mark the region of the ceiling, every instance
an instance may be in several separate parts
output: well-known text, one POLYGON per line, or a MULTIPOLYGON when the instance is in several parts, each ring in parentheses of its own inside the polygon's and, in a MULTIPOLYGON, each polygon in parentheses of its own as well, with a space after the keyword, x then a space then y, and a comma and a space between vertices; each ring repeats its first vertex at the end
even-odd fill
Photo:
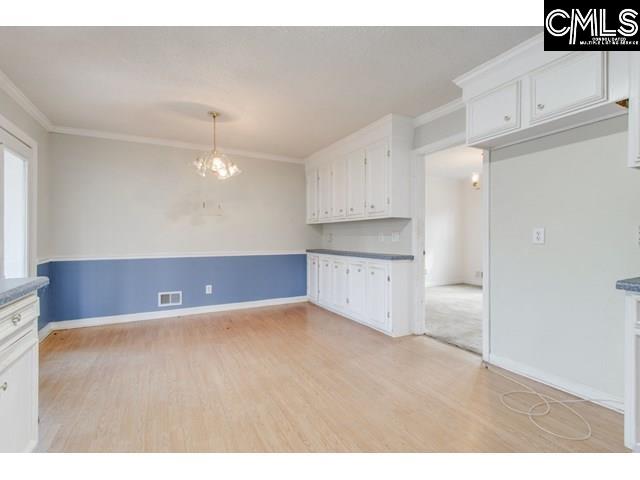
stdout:
POLYGON ((209 109, 222 111, 218 139, 223 147, 302 158, 391 112, 415 117, 461 96, 451 79, 540 32, 536 27, 0 27, 0 68, 53 125, 202 144, 210 142, 209 109))
POLYGON ((426 157, 426 169, 427 175, 458 179, 470 179, 472 174, 482 172, 482 149, 461 146, 432 154, 426 157))

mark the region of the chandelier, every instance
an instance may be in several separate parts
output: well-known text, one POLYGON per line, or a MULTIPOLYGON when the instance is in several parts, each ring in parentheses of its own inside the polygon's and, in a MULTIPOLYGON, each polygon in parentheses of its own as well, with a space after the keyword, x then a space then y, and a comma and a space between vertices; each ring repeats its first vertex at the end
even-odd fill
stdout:
POLYGON ((227 159, 226 155, 217 152, 216 135, 216 118, 221 115, 217 112, 208 112, 212 118, 213 130, 213 149, 197 157, 193 164, 196 168, 197 172, 200 176, 205 177, 210 174, 214 174, 218 179, 223 180, 230 178, 242 172, 236 164, 227 159))

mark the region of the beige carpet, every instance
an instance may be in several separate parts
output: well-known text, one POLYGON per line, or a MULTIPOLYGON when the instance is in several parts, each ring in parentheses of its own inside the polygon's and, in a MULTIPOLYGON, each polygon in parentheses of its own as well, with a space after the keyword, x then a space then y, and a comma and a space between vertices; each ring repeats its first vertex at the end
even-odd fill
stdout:
POLYGON ((443 286, 426 288, 426 329, 427 335, 468 350, 478 353, 482 352, 482 287, 463 284, 443 286))

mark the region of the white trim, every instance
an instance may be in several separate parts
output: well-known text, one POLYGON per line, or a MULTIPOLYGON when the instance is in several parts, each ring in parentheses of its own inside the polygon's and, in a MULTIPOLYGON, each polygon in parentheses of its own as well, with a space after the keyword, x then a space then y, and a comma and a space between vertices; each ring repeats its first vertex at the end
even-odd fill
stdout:
POLYGON ((38 331, 38 337, 40 342, 43 341, 54 329, 52 324, 56 322, 48 322, 43 328, 38 331))
POLYGON ((229 251, 199 252, 171 253, 118 255, 86 256, 79 255, 73 256, 56 256, 47 258, 39 259, 37 263, 40 264, 57 261, 83 261, 106 260, 127 260, 150 259, 179 258, 210 257, 243 256, 258 256, 281 255, 293 255, 306 254, 306 250, 293 250, 289 251, 229 251))
MULTIPOLYGON (((130 135, 105 131, 84 129, 66 126, 54 125, 48 118, 11 80, 4 72, 0 69, 0 88, 21 107, 30 116, 48 132, 53 133, 99 138, 179 148, 201 151, 206 151, 210 149, 211 145, 196 144, 167 139, 130 135)), ((261 152, 224 148, 220 148, 223 152, 233 155, 244 157, 300 164, 305 164, 303 159, 261 152)))
POLYGON ((513 360, 508 359, 491 353, 487 363, 533 380, 582 399, 597 399, 593 403, 618 412, 623 412, 623 402, 621 398, 616 398, 609 394, 604 393, 586 385, 577 383, 542 371, 513 360))
POLYGON ((47 131, 52 131, 53 125, 46 115, 35 106, 29 99, 10 79, 5 73, 0 70, 0 88, 19 105, 35 120, 47 131))
POLYGON ((512 48, 465 73, 453 79, 453 81, 456 85, 460 86, 475 77, 483 73, 491 70, 515 57, 518 57, 524 51, 536 45, 542 45, 544 40, 544 33, 540 33, 519 44, 512 48))
POLYGON ((461 109, 465 107, 465 104, 462 98, 459 98, 437 108, 420 115, 414 118, 413 122, 414 128, 416 128, 461 109))
POLYGON ((141 321, 146 321, 167 318, 243 309, 247 309, 307 302, 307 296, 299 296, 253 301, 241 302, 166 310, 109 316, 50 322, 39 331, 39 338, 42 340, 53 331, 88 327, 101 326, 125 323, 141 321))
MULTIPOLYGON (((52 126, 51 133, 89 137, 129 142, 162 146, 184 149, 199 151, 207 151, 211 149, 211 145, 190 143, 174 140, 151 137, 140 136, 104 131, 62 126, 52 126)), ((260 152, 227 148, 221 147, 220 151, 232 155, 243 157, 300 164, 304 163, 303 159, 260 152)))
POLYGON ((466 143, 466 132, 460 132, 458 133, 429 144, 424 145, 411 151, 415 154, 426 155, 451 148, 451 147, 465 145, 466 143))
POLYGON ((490 238, 491 215, 491 151, 487 150, 483 150, 482 175, 482 239, 483 257, 482 288, 482 359, 487 362, 490 357, 491 343, 491 298, 490 294, 491 282, 491 236, 490 238))

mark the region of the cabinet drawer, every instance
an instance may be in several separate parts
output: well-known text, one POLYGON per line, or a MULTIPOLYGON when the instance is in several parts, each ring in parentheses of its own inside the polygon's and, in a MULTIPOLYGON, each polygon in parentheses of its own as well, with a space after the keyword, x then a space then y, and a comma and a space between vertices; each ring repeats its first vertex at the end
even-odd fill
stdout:
POLYGON ((34 328, 5 349, 0 355, 0 452, 21 452, 30 451, 35 447, 37 440, 37 398, 38 388, 37 351, 37 337, 34 328))
POLYGON ((518 81, 501 87, 469 101, 467 105, 467 135, 468 143, 506 133, 520 128, 521 123, 520 116, 520 82, 518 81))
POLYGON ((0 350, 4 340, 23 327, 36 319, 39 314, 39 302, 37 296, 33 295, 8 305, 0 310, 0 350))
POLYGON ((560 116, 575 110, 604 101, 607 97, 606 78, 606 52, 586 52, 571 54, 530 75, 531 94, 530 119, 533 123, 560 116))

